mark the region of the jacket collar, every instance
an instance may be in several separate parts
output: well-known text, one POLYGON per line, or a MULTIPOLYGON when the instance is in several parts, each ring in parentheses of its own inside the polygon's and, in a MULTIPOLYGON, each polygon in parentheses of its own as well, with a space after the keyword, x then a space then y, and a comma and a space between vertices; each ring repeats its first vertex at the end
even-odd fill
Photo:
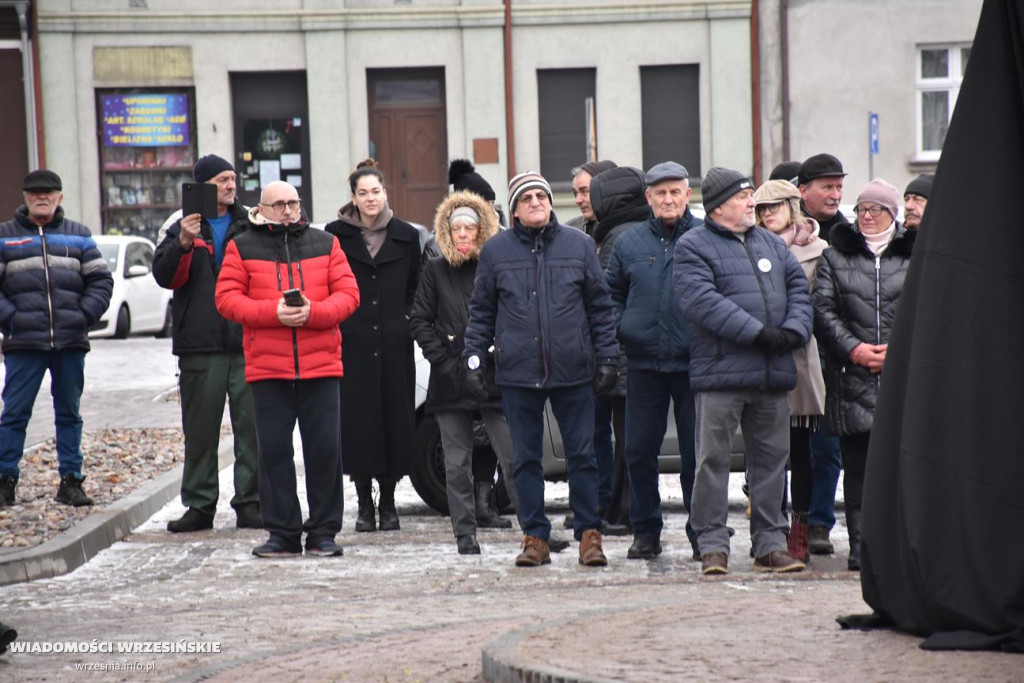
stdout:
MULTIPOLYGON (((688 230, 693 227, 696 221, 688 205, 683 215, 676 220, 672 228, 672 232, 668 236, 673 240, 679 237, 688 230)), ((652 212, 649 211, 649 215, 646 223, 651 231, 659 238, 665 236, 665 223, 659 219, 655 218, 652 212)))
MULTIPOLYGON (((15 219, 21 226, 34 231, 38 230, 39 226, 29 218, 28 205, 20 205, 15 212, 15 219)), ((50 222, 43 226, 45 228, 51 228, 59 226, 64 221, 64 214, 63 207, 58 205, 50 222)))
POLYGON ((552 212, 549 221, 546 225, 540 228, 528 228, 522 225, 518 218, 513 218, 513 225, 512 229, 519 239, 525 242, 534 243, 539 239, 546 241, 550 241, 554 236, 559 226, 557 218, 553 210, 552 212))
MULTIPOLYGON (((830 235, 832 247, 845 255, 863 254, 874 257, 866 244, 865 238, 854 224, 841 223, 834 226, 830 235)), ((904 225, 897 222, 895 233, 887 248, 882 253, 882 257, 895 256, 910 257, 916 238, 917 231, 906 229, 904 225)))

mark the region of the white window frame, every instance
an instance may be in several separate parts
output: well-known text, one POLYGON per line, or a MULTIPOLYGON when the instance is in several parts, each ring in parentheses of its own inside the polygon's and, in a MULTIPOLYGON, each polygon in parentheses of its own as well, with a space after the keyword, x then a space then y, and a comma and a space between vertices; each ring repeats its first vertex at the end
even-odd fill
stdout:
POLYGON ((948 111, 951 118, 963 79, 962 50, 971 47, 971 43, 930 44, 919 45, 916 51, 915 72, 915 82, 916 90, 915 97, 916 161, 938 161, 941 150, 923 150, 924 138, 923 106, 924 93, 946 91, 948 99, 948 111), (922 51, 947 50, 948 75, 943 78, 922 78, 922 51))

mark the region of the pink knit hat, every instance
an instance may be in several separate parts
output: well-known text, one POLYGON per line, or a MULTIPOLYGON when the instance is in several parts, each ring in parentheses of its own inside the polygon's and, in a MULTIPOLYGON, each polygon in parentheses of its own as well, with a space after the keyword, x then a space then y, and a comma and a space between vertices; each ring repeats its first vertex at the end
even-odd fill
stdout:
POLYGON ((857 205, 864 203, 874 203, 880 206, 889 212, 890 216, 895 220, 898 215, 899 195, 898 191, 895 186, 880 178, 876 178, 865 185, 861 190, 857 198, 857 205))

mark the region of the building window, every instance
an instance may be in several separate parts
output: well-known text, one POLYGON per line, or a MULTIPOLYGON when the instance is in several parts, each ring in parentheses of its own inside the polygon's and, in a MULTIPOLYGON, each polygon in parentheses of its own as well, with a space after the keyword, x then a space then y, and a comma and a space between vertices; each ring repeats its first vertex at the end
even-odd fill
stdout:
POLYGON ((640 66, 642 110, 642 145, 643 163, 645 170, 662 161, 675 161, 685 166, 692 178, 701 177, 700 145, 699 65, 640 66))
POLYGON ((937 45, 923 46, 918 49, 918 64, 916 81, 917 95, 917 157, 923 160, 937 160, 940 153, 963 78, 971 48, 969 44, 956 45, 937 45))
MULTIPOLYGON (((592 139, 591 130, 596 131, 596 118, 593 105, 596 88, 596 68, 580 68, 576 69, 545 69, 537 71, 538 86, 540 154, 541 172, 553 186, 568 189, 571 184, 571 170, 588 160, 588 140, 592 139)), ((596 159, 596 144, 593 151, 596 159)))

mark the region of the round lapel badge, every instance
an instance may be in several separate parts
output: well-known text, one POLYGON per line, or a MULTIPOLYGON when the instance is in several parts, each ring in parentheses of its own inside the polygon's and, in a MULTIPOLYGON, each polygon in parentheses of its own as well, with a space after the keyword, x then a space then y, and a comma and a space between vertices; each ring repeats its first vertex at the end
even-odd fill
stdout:
POLYGON ((771 271, 772 267, 771 261, 767 258, 761 258, 758 262, 758 267, 761 272, 767 273, 771 271))

